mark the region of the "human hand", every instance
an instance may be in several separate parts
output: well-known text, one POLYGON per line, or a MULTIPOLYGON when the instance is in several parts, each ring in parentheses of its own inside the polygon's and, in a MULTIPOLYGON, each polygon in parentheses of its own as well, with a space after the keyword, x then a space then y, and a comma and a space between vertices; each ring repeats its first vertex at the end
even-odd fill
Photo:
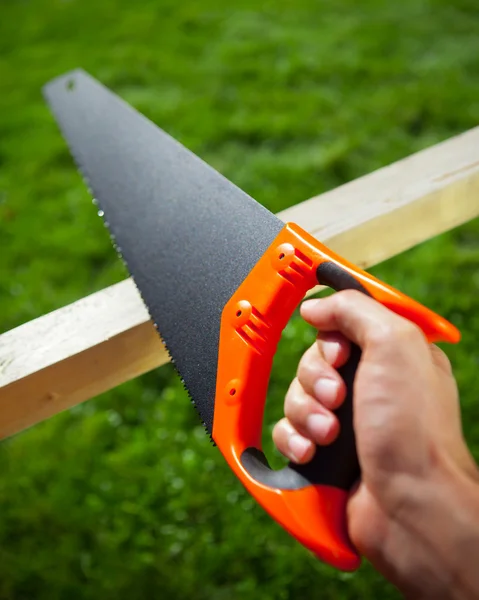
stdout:
POLYGON ((479 595, 479 575, 476 562, 479 555, 479 487, 478 470, 467 448, 462 433, 457 388, 448 359, 438 347, 429 344, 418 327, 357 291, 343 291, 324 299, 304 302, 301 309, 302 317, 321 332, 316 343, 304 354, 285 400, 285 417, 274 427, 273 438, 279 450, 296 463, 309 462, 315 451, 315 445, 332 444, 339 431, 339 424, 333 412, 343 401, 346 392, 344 383, 336 370, 348 360, 350 340, 362 347, 362 355, 354 383, 354 425, 362 480, 348 502, 348 530, 353 543, 379 570, 408 596, 415 598, 471 598, 479 595))

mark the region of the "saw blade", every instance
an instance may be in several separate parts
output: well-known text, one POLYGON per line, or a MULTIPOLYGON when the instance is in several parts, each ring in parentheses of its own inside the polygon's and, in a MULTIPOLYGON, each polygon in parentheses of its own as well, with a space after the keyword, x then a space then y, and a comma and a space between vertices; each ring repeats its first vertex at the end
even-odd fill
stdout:
POLYGON ((236 186, 105 87, 82 70, 74 70, 45 85, 44 95, 99 208, 116 246, 134 280, 136 285, 208 432, 212 434, 221 313, 225 305, 284 226, 283 222, 236 186))

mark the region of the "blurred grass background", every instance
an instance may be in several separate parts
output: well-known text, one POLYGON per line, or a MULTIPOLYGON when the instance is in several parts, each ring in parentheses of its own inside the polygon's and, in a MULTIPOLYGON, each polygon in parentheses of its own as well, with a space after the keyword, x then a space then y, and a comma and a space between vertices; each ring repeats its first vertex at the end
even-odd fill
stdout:
MULTIPOLYGON (((78 65, 89 71, 273 211, 278 211, 479 124, 479 7, 476 0, 406 0, 395 2, 341 0, 251 1, 186 1, 0 0, 0 332, 125 278, 125 274, 40 94, 41 86, 51 78, 78 65)), ((209 442, 169 365, 37 426, 0 445, 0 599, 187 599, 398 598, 395 590, 366 564, 356 574, 342 574, 318 563, 281 530, 248 497, 209 442)), ((372 269, 375 274, 448 317, 464 331, 461 345, 447 349, 459 381, 467 440, 479 459, 478 349, 479 225, 477 220, 372 269)), ((315 335, 296 316, 285 331, 271 381, 266 433, 280 413, 283 396, 302 351, 315 335)))

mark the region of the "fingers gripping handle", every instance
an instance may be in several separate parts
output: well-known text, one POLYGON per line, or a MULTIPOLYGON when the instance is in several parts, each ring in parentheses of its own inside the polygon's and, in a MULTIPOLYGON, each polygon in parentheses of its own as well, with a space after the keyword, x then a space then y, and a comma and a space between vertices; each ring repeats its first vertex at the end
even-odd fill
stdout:
POLYGON ((349 541, 346 525, 346 505, 350 488, 358 480, 360 472, 353 428, 353 382, 361 354, 359 347, 353 344, 348 362, 339 371, 346 384, 347 392, 345 400, 339 409, 335 411, 340 423, 340 432, 335 442, 328 446, 321 447, 317 446, 313 459, 308 463, 300 465, 290 462, 287 467, 280 470, 271 470, 264 453, 256 448, 248 448, 241 454, 241 463, 246 470, 256 481, 272 489, 280 490, 288 512, 281 506, 281 514, 284 519, 282 524, 294 536, 324 561, 340 569, 349 571, 357 568, 360 563, 359 557, 349 541))
MULTIPOLYGON (((353 423, 353 388, 356 372, 361 356, 361 349, 356 345, 351 343, 350 356, 345 365, 338 370, 346 386, 346 396, 344 402, 335 412, 340 424, 340 432, 334 443, 324 447, 317 447, 313 459, 307 463, 300 465, 290 462, 289 468, 306 478, 312 484, 331 485, 348 492, 360 476, 359 460, 357 456, 353 423)), ((316 274, 318 283, 332 288, 337 291, 348 289, 355 289, 365 294, 370 295, 367 289, 351 274, 333 262, 324 261, 317 267, 316 274)))
POLYGON ((222 312, 213 427, 213 438, 233 470, 251 494, 284 528, 322 560, 343 570, 355 570, 359 565, 359 558, 349 541, 346 528, 346 506, 349 490, 359 475, 353 428, 352 396, 354 377, 360 358, 360 349, 353 345, 348 362, 340 371, 347 385, 347 399, 337 413, 341 426, 339 437, 331 446, 318 448, 312 461, 302 466, 290 464, 280 471, 270 470, 261 448, 261 433, 264 408, 272 362, 281 333, 293 312, 308 290, 319 282, 340 290, 353 287, 371 296, 419 324, 429 339, 458 340, 458 331, 442 318, 336 255, 299 227, 288 223, 228 303, 222 312))
POLYGON ((338 437, 332 444, 323 447, 317 446, 313 459, 307 463, 299 465, 290 462, 287 468, 299 475, 310 484, 329 485, 348 492, 360 476, 360 469, 356 449, 353 425, 353 387, 356 371, 360 360, 361 354, 359 347, 353 344, 348 362, 338 370, 346 385, 347 391, 345 401, 335 412, 340 424, 340 431, 338 437))

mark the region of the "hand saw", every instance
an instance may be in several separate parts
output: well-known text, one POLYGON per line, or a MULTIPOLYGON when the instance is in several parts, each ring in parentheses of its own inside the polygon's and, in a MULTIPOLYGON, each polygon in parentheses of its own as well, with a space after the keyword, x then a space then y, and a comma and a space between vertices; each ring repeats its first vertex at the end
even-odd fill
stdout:
POLYGON ((346 401, 337 412, 341 427, 340 435, 331 446, 317 448, 313 459, 306 465, 291 464, 280 470, 271 470, 261 448, 262 419, 272 362, 282 330, 307 291, 319 283, 340 290, 351 288, 359 290, 419 325, 429 341, 459 341, 458 329, 438 315, 338 256, 294 223, 283 222, 86 73, 78 69, 57 78, 44 87, 45 97, 98 206, 115 244, 135 282, 177 370, 200 415, 206 429, 239 479, 265 510, 295 538, 324 561, 342 570, 355 570, 361 562, 348 538, 345 518, 348 493, 360 475, 352 422, 352 395, 354 376, 361 354, 355 346, 348 362, 340 371, 348 390, 346 401))

